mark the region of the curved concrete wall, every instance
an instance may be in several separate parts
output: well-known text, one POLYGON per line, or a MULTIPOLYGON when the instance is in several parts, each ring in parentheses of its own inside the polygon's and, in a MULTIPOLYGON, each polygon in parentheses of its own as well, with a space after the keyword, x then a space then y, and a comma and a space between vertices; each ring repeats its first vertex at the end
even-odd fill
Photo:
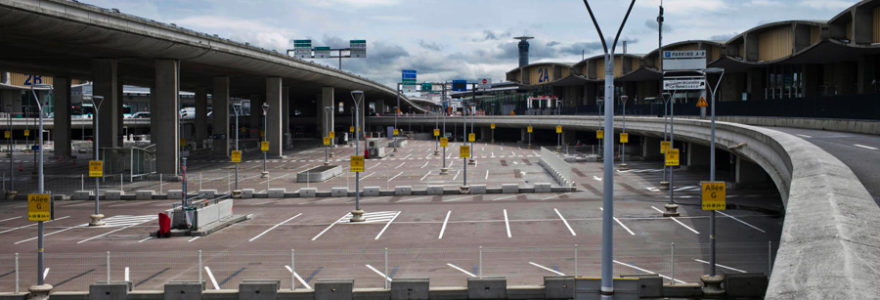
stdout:
MULTIPOLYGON (((735 123, 717 122, 716 147, 747 157, 756 162, 770 175, 780 193, 786 208, 783 230, 766 299, 864 299, 873 298, 880 294, 880 234, 880 210, 864 187, 850 169, 835 157, 803 139, 774 130, 735 123)), ((492 123, 501 128, 507 127, 524 128, 530 124, 537 128, 551 129, 560 123, 566 130, 595 130, 601 127, 602 117, 576 116, 549 117, 533 116, 512 116, 508 117, 475 117, 477 126, 487 126, 492 123)), ((675 123, 677 139, 708 145, 710 129, 707 120, 678 119, 675 123)), ((651 136, 663 136, 663 118, 641 117, 627 117, 628 132, 651 136)), ((433 126, 434 119, 429 117, 413 117, 412 122, 433 126)), ((371 124, 385 124, 394 121, 389 118, 371 118, 371 124)), ((447 123, 460 123, 462 118, 447 118, 447 123)), ((616 119, 616 126, 621 126, 620 119, 616 119)))

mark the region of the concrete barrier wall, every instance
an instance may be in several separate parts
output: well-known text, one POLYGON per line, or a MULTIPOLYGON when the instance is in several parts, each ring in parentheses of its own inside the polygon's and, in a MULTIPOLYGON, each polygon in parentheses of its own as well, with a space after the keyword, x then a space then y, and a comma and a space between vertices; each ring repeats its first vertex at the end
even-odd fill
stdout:
POLYGON ((215 204, 206 206, 195 211, 197 215, 196 220, 196 229, 204 228, 206 226, 232 216, 233 208, 233 200, 229 199, 218 202, 217 204, 215 204))
POLYGON ((551 173, 561 186, 566 187, 574 187, 575 185, 569 163, 560 158, 556 153, 541 146, 540 159, 540 164, 551 173))
MULTIPOLYGON (((816 146, 798 137, 770 129, 735 123, 717 122, 716 147, 753 161, 762 167, 770 176, 777 188, 786 207, 783 231, 767 293, 766 299, 864 299, 873 298, 880 294, 877 283, 880 279, 880 237, 877 233, 880 226, 880 210, 864 187, 850 169, 835 157, 816 146)), ((559 123, 567 130, 593 131, 602 128, 603 117, 597 116, 502 116, 475 117, 477 126, 487 126, 494 122, 498 128, 524 128, 530 124, 538 129, 551 130, 559 123)), ((695 119, 675 119, 676 140, 708 145, 709 121, 695 119)), ((663 119, 654 117, 627 117, 628 132, 645 136, 661 137, 664 129, 663 119)), ((410 121, 416 124, 433 124, 433 118, 412 117, 410 121)), ((381 124, 393 122, 391 118, 373 117, 370 124, 381 124)), ((447 123, 461 123, 461 118, 447 118, 447 123)))

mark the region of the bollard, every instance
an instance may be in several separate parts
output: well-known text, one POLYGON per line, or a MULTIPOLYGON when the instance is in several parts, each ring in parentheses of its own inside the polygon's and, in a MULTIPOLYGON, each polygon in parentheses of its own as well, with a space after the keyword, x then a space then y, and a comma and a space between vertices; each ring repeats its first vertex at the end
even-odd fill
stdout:
POLYGON ((159 193, 162 194, 163 192, 163 174, 160 173, 159 176, 159 193))
POLYGON ((123 195, 124 193, 124 189, 123 185, 124 175, 123 173, 120 173, 120 190, 123 195))
POLYGON ((675 285, 675 265, 674 261, 675 251, 675 246, 674 242, 671 242, 671 253, 670 257, 671 269, 671 276, 672 280, 671 284, 674 285, 675 285))
POLYGON ((388 271, 388 248, 384 248, 384 272, 385 278, 384 283, 385 289, 389 289, 389 281, 390 279, 388 271))
POLYGON ((578 244, 575 244, 574 247, 574 274, 576 278, 578 275, 578 244))
POLYGON ((14 293, 17 294, 19 293, 19 283, 20 285, 19 278, 19 253, 16 252, 14 256, 15 258, 15 282, 14 293))
POLYGON ((295 249, 291 249, 291 260, 290 264, 291 268, 291 290, 295 290, 295 249))
POLYGON ((198 251, 198 282, 202 283, 201 282, 203 281, 203 268, 202 251, 200 248, 198 251))
POLYGON ((231 181, 230 177, 231 177, 229 172, 227 171, 226 181, 227 183, 227 194, 230 195, 231 195, 231 181))
POLYGON ((85 175, 81 174, 81 190, 85 190, 84 187, 84 176, 85 175))
POLYGON ((270 188, 270 184, 271 178, 269 174, 266 174, 267 181, 266 182, 266 189, 267 195, 270 188))
POLYGON ((482 266, 482 252, 483 254, 482 246, 479 246, 479 252, 478 271, 478 278, 482 278, 483 269, 482 266))
POLYGON ((110 271, 111 268, 110 263, 110 251, 106 251, 106 277, 108 284, 111 280, 111 276, 110 271))
POLYGON ((199 176, 199 191, 203 190, 202 189, 202 175, 203 175, 200 171, 199 176))

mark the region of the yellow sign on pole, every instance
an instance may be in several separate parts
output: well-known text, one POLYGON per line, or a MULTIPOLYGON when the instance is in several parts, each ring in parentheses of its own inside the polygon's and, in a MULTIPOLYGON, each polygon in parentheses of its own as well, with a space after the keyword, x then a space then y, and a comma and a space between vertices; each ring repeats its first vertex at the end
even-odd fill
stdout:
POLYGON ((184 138, 179 138, 181 139, 179 141, 180 145, 184 146, 182 145, 186 145, 186 139, 184 138))
POLYGON ((7 131, 4 131, 4 138, 9 139, 11 136, 11 132, 9 130, 5 130, 7 131))
POLYGON ((447 147, 448 145, 448 138, 444 137, 440 138, 440 146, 443 147, 447 147))
POLYGON ((706 100, 702 95, 697 103, 697 107, 707 107, 708 105, 708 104, 706 100))
POLYGON ((51 218, 51 203, 49 194, 28 194, 28 221, 49 221, 51 218))
POLYGON ((461 145, 463 146, 460 146, 460 158, 469 158, 470 156, 470 146, 465 145, 461 145))
POLYGON ((399 136, 399 130, 395 128, 394 130, 393 128, 393 135, 397 136, 398 134, 399 136))
POLYGON ((235 150, 231 151, 231 156, 230 154, 231 162, 234 163, 240 163, 241 161, 241 151, 239 150, 235 150))
POLYGON ((671 148, 666 150, 665 157, 665 165, 668 166, 678 166, 680 165, 679 154, 679 149, 675 148, 671 148))
POLYGON ((620 143, 624 144, 628 143, 628 133, 620 133, 620 143))
POLYGON ((103 161, 99 160, 90 160, 89 163, 89 177, 102 177, 103 175, 103 161))
POLYGON ((265 152, 269 151, 269 142, 267 141, 261 141, 260 146, 261 151, 265 152))
POLYGON ((562 126, 556 126, 556 133, 562 133, 562 126))
POLYGON ((328 146, 326 145, 330 145, 330 140, 332 140, 328 137, 324 137, 323 140, 323 145, 328 146))
POLYGON ((350 172, 364 172, 364 156, 352 156, 350 157, 351 163, 350 168, 350 172))
POLYGON ((596 138, 599 139, 604 139, 604 130, 597 130, 596 133, 596 138))
POLYGON ((240 130, 241 133, 245 133, 247 132, 247 128, 245 127, 241 127, 240 130))
POLYGON ((265 137, 265 132, 264 130, 260 130, 259 133, 260 137, 265 137))
POLYGON ((533 127, 532 126, 528 126, 527 128, 527 132, 530 133, 534 132, 533 131, 533 127))
POLYGON ((24 136, 29 136, 30 134, 30 130, 26 129, 24 131, 24 136))
POLYGON ((726 210, 726 182, 717 182, 705 181, 701 183, 701 188, 702 210, 726 210))
POLYGON ((349 130, 350 132, 354 132, 355 131, 355 127, 354 126, 350 126, 349 130))
POLYGON ((474 142, 475 140, 475 133, 470 133, 469 132, 468 137, 469 142, 474 142))
POLYGON ((433 135, 436 137, 440 135, 440 130, 438 129, 434 129, 433 131, 433 135))
POLYGON ((334 131, 330 131, 329 133, 329 137, 332 139, 333 138, 335 138, 335 133, 334 131))
POLYGON ((490 125, 490 129, 495 129, 496 127, 495 123, 491 123, 490 125))
POLYGON ((669 141, 661 141, 660 153, 663 154, 667 152, 665 151, 671 147, 671 142, 669 141))

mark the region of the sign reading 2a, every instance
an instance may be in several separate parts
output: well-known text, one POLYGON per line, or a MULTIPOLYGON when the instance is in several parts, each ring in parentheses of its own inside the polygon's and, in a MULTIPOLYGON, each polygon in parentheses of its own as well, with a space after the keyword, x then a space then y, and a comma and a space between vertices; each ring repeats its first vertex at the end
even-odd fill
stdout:
POLYGON ((549 71, 547 67, 540 67, 537 69, 538 75, 538 82, 540 83, 549 82, 550 80, 549 75, 549 71))

